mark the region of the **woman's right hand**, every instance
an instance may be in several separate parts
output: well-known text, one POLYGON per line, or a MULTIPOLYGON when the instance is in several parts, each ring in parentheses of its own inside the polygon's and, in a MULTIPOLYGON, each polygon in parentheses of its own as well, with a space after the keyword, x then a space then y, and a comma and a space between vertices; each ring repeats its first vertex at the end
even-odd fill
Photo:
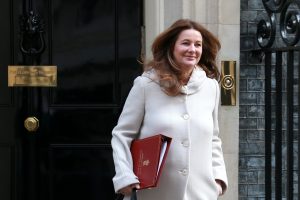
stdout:
POLYGON ((140 187, 141 186, 137 183, 133 184, 132 184, 123 188, 118 191, 118 193, 120 193, 124 195, 124 196, 128 196, 131 195, 132 191, 134 188, 139 189, 140 187))

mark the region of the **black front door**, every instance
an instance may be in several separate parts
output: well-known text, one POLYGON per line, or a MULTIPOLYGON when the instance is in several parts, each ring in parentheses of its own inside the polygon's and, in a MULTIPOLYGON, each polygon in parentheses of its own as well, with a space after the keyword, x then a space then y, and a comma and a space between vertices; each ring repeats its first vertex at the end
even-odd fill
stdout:
POLYGON ((0 5, 0 136, 0 200, 111 200, 115 198, 111 179, 114 174, 114 169, 110 142, 112 129, 116 123, 124 101, 135 77, 141 72, 138 62, 141 46, 140 28, 141 24, 141 0, 126 1, 122 0, 1 0, 0 5), (57 65, 57 87, 8 87, 8 65, 57 65), (28 131, 24 126, 24 120, 30 117, 34 117, 40 122, 37 130, 33 132, 28 131))

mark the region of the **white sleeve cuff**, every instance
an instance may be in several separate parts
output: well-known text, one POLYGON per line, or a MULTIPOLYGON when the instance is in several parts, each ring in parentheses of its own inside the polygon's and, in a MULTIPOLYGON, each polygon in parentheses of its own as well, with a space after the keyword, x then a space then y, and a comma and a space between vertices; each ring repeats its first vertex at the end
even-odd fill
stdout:
POLYGON ((113 179, 114 188, 116 193, 121 189, 127 186, 132 184, 139 183, 139 182, 138 178, 135 175, 127 174, 120 177, 116 177, 116 175, 113 179))

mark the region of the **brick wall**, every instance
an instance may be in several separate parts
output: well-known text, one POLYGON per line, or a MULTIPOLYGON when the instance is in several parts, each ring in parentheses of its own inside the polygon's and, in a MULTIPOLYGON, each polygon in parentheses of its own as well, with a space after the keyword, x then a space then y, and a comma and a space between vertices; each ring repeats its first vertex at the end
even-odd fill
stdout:
POLYGON ((241 27, 240 31, 241 35, 240 71, 240 125, 239 152, 239 200, 257 200, 264 199, 264 168, 265 164, 264 151, 264 93, 264 69, 263 65, 252 58, 249 50, 257 48, 256 39, 256 28, 258 16, 265 11, 261 0, 241 0, 241 27))
MULTIPOLYGON (((264 114, 265 110, 264 103, 264 65, 258 61, 256 57, 251 56, 251 50, 259 48, 256 41, 256 27, 259 20, 266 16, 264 7, 261 0, 241 0, 241 24, 240 35, 241 39, 240 67, 240 105, 239 158, 239 200, 262 200, 265 196, 264 173, 265 159, 264 155, 265 151, 265 147, 264 114)), ((298 160, 299 156, 298 141, 298 121, 298 91, 299 83, 298 70, 300 58, 300 54, 296 52, 294 60, 294 87, 295 91, 293 108, 296 110, 293 114, 294 122, 294 150, 293 154, 294 160, 294 199, 296 199, 298 192, 298 175, 299 171, 298 160)), ((286 53, 284 53, 282 83, 283 83, 282 108, 282 128, 282 178, 283 182, 282 185, 283 199, 286 195, 286 177, 287 169, 286 131, 287 119, 286 87, 287 83, 286 74, 287 69, 286 62, 286 53)), ((286 47, 277 29, 275 44, 271 47, 286 47)), ((272 110, 272 130, 270 134, 274 143, 275 114, 272 110)), ((272 95, 275 91, 274 62, 272 62, 272 95)), ((275 162, 274 155, 272 155, 272 174, 274 174, 274 166, 275 162)), ((272 175, 272 195, 274 198, 274 176, 272 175)), ((278 23, 281 14, 276 14, 277 21, 278 23)), ((300 5, 293 8, 299 11, 300 5)), ((273 94, 272 98, 273 106, 275 99, 273 94)), ((273 152, 275 147, 273 146, 273 152)))

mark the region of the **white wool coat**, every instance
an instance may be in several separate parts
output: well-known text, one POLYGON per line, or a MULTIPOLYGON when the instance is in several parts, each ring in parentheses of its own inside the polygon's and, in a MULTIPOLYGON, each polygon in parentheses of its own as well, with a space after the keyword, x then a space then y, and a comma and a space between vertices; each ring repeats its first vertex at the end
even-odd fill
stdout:
MULTIPOLYGON (((215 179, 219 179, 223 181, 226 190, 227 187, 227 178, 219 134, 218 119, 219 93, 219 87, 216 80, 208 78, 202 68, 196 67, 193 71, 192 75, 186 86, 182 87, 181 94, 174 97, 166 95, 161 89, 158 83, 156 74, 154 70, 146 72, 141 76, 136 79, 127 99, 117 125, 112 132, 112 139, 113 155, 116 173, 113 179, 114 188, 116 192, 125 186, 139 182, 132 170, 132 159, 130 151, 130 147, 131 141, 135 138, 144 138, 159 133, 166 135, 173 138, 169 153, 157 187, 150 189, 141 190, 137 192, 138 200, 214 200, 218 199, 218 191, 215 179)), ((123 199, 129 200, 130 196, 123 199)))

